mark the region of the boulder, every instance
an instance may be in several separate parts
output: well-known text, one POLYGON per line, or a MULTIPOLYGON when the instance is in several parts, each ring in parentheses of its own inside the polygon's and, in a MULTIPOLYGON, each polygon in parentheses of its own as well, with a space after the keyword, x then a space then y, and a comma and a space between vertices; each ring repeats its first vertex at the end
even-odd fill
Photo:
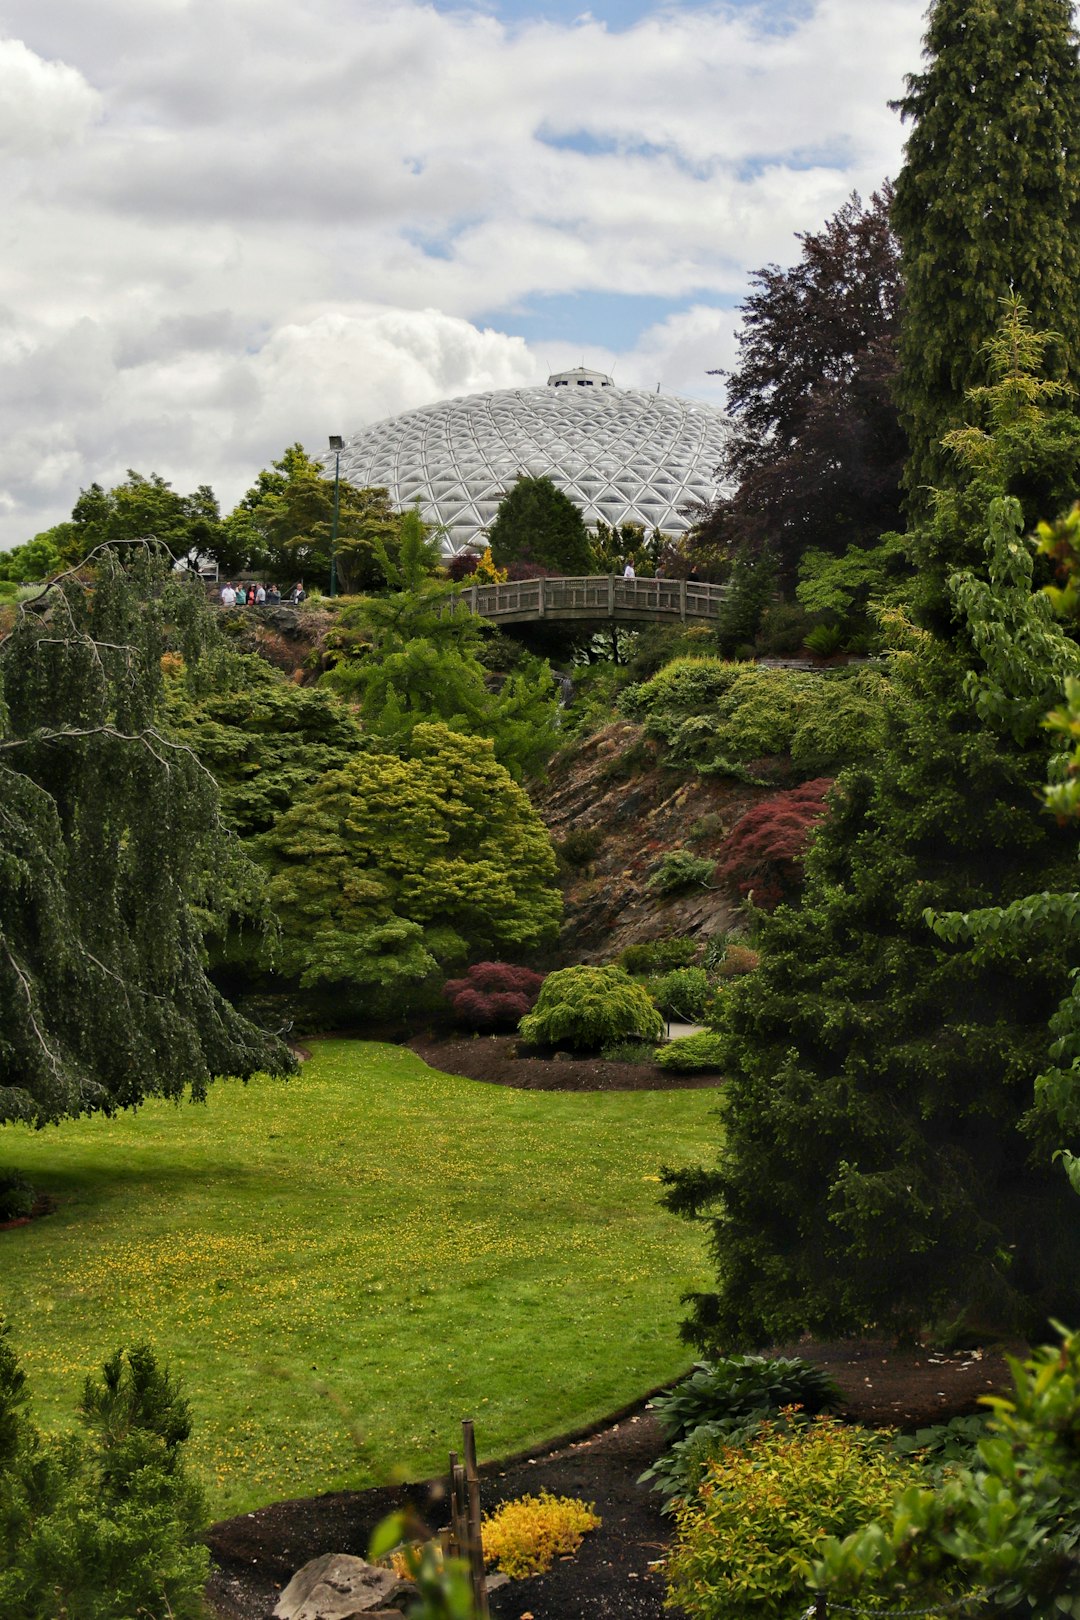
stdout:
POLYGON ((411 1583, 404 1582, 389 1568, 372 1564, 352 1555, 330 1553, 310 1561, 295 1574, 284 1590, 273 1612, 274 1620, 354 1620, 390 1610, 403 1593, 416 1590, 411 1583))

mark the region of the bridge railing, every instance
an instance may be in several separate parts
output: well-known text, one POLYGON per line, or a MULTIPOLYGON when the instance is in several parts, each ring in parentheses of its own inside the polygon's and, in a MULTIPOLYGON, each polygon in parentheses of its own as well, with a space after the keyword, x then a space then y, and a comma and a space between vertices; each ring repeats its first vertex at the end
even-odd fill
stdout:
POLYGON ((528 580, 492 585, 466 586, 448 601, 450 612, 464 610, 491 620, 588 619, 714 620, 727 593, 727 586, 677 579, 627 579, 617 574, 528 580))

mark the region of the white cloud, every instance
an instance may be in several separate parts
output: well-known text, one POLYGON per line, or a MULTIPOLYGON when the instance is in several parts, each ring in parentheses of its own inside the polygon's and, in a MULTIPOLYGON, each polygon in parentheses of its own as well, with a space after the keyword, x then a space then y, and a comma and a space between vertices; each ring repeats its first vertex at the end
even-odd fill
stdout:
POLYGON ((5 18, 15 38, 0 42, 0 138, 17 156, 0 173, 0 205, 11 250, 0 259, 0 351, 11 371, 0 401, 0 544, 12 544, 68 511, 80 484, 155 469, 185 487, 210 480, 228 503, 286 442, 352 431, 380 416, 461 391, 542 380, 546 361, 581 359, 580 340, 553 327, 533 349, 514 334, 514 313, 536 297, 614 293, 686 304, 617 352, 601 327, 587 355, 629 383, 706 393, 705 367, 731 360, 735 317, 713 305, 739 297, 753 268, 795 256, 794 231, 817 228, 855 186, 866 193, 898 166, 901 130, 885 104, 918 61, 922 0, 818 0, 786 30, 763 31, 772 7, 668 6, 614 35, 599 22, 502 24, 489 13, 439 10, 412 0, 105 0, 5 0, 5 18))
POLYGON ((10 156, 34 155, 70 145, 83 137, 100 110, 100 98, 77 69, 63 62, 46 60, 29 49, 21 39, 0 39, 0 151, 10 156))

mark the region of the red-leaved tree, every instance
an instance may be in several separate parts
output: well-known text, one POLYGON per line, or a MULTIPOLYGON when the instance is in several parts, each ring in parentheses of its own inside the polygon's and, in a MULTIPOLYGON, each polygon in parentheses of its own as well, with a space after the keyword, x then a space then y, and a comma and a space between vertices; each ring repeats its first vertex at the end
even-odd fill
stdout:
POLYGON ((823 776, 765 799, 740 818, 726 840, 716 871, 718 880, 730 882, 741 896, 752 894, 755 906, 769 911, 782 901, 793 898, 802 883, 802 862, 812 830, 825 812, 825 797, 834 780, 823 776))
POLYGON ((527 968, 496 962, 480 962, 469 967, 465 977, 447 980, 442 993, 450 1004, 457 1022, 477 1031, 514 1030, 524 1015, 532 1010, 543 982, 543 976, 527 968))

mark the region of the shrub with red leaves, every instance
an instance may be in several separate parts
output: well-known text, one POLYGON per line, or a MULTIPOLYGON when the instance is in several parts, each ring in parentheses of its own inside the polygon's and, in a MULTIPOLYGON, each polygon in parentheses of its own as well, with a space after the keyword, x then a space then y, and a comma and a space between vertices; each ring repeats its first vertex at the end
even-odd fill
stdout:
POLYGON ((462 551, 456 554, 449 559, 446 564, 446 571, 452 581, 459 582, 475 573, 478 566, 479 560, 475 553, 462 551))
POLYGON ((805 782, 793 789, 777 793, 751 809, 737 822, 725 842, 716 870, 717 879, 731 883, 742 897, 752 893, 755 906, 772 911, 778 903, 795 897, 802 882, 802 862, 812 829, 825 813, 824 799, 834 779, 824 777, 805 782))
POLYGON ((533 1009, 544 977, 527 968, 496 962, 481 962, 469 967, 465 978, 447 980, 441 993, 450 1003, 457 1021, 470 1029, 485 1031, 516 1029, 521 1017, 533 1009))

